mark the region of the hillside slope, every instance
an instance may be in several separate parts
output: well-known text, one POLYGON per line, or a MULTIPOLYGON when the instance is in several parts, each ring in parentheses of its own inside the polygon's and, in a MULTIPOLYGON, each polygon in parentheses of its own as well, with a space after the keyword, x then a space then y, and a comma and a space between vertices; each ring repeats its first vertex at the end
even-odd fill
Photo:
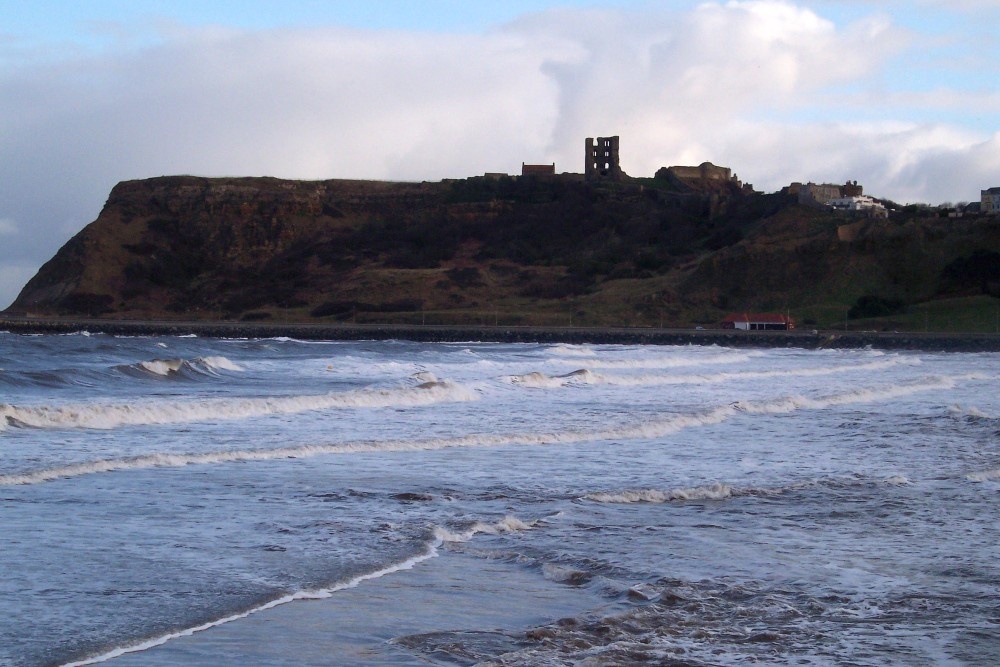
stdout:
POLYGON ((896 303, 911 304, 938 297, 986 293, 995 288, 990 254, 972 279, 958 270, 976 253, 1000 253, 1000 222, 997 218, 860 220, 797 206, 778 194, 764 195, 718 183, 684 188, 656 179, 598 184, 567 178, 476 178, 436 183, 397 183, 337 180, 304 182, 264 178, 209 178, 178 176, 119 183, 97 219, 74 237, 28 282, 9 311, 48 315, 93 315, 130 318, 321 320, 447 323, 684 325, 715 322, 728 310, 784 310, 812 321, 843 317, 844 309, 864 295, 878 295, 896 303))

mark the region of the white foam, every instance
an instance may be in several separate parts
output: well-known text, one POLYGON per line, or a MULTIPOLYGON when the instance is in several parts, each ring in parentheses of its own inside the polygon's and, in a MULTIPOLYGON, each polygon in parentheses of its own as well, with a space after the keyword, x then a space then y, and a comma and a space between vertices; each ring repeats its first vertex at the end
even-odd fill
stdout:
POLYGON ((584 346, 578 346, 567 344, 554 345, 548 351, 558 356, 569 357, 592 357, 596 356, 596 352, 591 348, 584 346))
POLYGON ((209 368, 217 370, 223 370, 235 372, 240 372, 244 370, 242 367, 223 356, 210 356, 208 357, 200 357, 199 361, 209 368))
MULTIPOLYGON (((662 369, 709 365, 737 364, 746 362, 758 355, 754 353, 721 353, 702 357, 637 358, 614 360, 597 358, 587 362, 590 367, 603 369, 662 369)), ((573 363, 568 360, 556 359, 556 363, 573 363)))
POLYGON ((311 600, 328 598, 339 591, 354 588, 366 581, 380 578, 397 572, 411 569, 419 563, 438 556, 438 548, 443 540, 438 538, 433 542, 426 545, 424 551, 403 561, 372 572, 355 577, 327 588, 299 591, 282 597, 246 611, 158 637, 134 645, 116 648, 103 654, 64 664, 63 667, 82 667, 88 665, 103 663, 126 654, 141 652, 165 644, 170 641, 229 623, 278 606, 299 600, 311 600))
POLYGON ((965 407, 965 408, 959 405, 955 405, 950 408, 951 413, 958 415, 991 420, 999 418, 995 415, 989 414, 974 406, 965 407))
MULTIPOLYGON (((751 496, 774 496, 811 487, 819 482, 801 482, 779 487, 749 487, 741 488, 717 482, 709 485, 686 488, 678 488, 666 490, 656 489, 629 490, 614 492, 597 492, 584 495, 584 499, 600 503, 615 504, 645 503, 658 504, 673 502, 696 500, 726 500, 732 498, 751 496)), ((882 480, 884 484, 895 486, 904 486, 912 484, 909 479, 901 475, 895 475, 882 480)), ((857 484, 864 484, 864 480, 859 480, 857 484)))
POLYGON ((546 562, 542 564, 542 574, 547 580, 559 583, 565 583, 576 584, 583 583, 591 578, 591 574, 584 570, 550 562, 546 562))
POLYGON ((674 489, 666 491, 654 489, 626 491, 614 493, 601 492, 589 494, 583 497, 596 502, 613 504, 644 503, 655 503, 659 504, 674 501, 701 500, 724 500, 740 494, 728 485, 717 483, 711 485, 700 487, 674 489))
MULTIPOLYGON (((506 378, 513 383, 535 388, 557 388, 582 384, 596 384, 627 387, 694 384, 698 385, 729 384, 742 381, 794 377, 818 377, 843 373, 882 370, 902 364, 913 365, 920 363, 918 358, 900 357, 861 364, 797 369, 757 371, 731 371, 707 374, 661 375, 612 375, 595 373, 588 369, 583 369, 564 375, 550 376, 538 371, 506 378)), ((634 367, 649 368, 644 362, 630 362, 619 365, 602 364, 598 362, 591 364, 596 368, 625 368, 634 367)))
POLYGON ((598 384, 604 382, 604 378, 593 373, 587 369, 580 369, 566 374, 555 376, 549 376, 541 372, 533 372, 522 375, 508 376, 507 380, 515 384, 520 384, 524 386, 539 388, 552 388, 578 384, 598 384))
POLYGON ((521 375, 507 376, 508 381, 517 384, 521 384, 525 386, 542 388, 563 386, 563 381, 552 378, 544 373, 536 371, 521 375))
POLYGON ((367 389, 338 393, 261 398, 228 398, 193 400, 162 400, 131 403, 99 403, 58 406, 18 406, 0 403, 0 423, 39 428, 79 428, 110 429, 124 426, 173 424, 201 421, 230 420, 330 409, 422 406, 445 402, 478 401, 477 392, 455 383, 434 381, 416 386, 390 389, 367 389))
POLYGON ((970 481, 975 482, 985 482, 1000 479, 1000 468, 967 474, 966 478, 970 481))
POLYGON ((477 522, 464 531, 457 533, 442 527, 435 527, 435 536, 443 542, 467 542, 477 534, 489 534, 494 535, 515 533, 530 530, 537 525, 537 521, 526 523, 515 517, 509 515, 493 524, 488 524, 481 522, 477 522))
MULTIPOLYGON (((160 453, 130 458, 93 461, 26 473, 0 475, 0 486, 42 483, 55 479, 122 470, 292 458, 302 458, 321 455, 392 451, 426 451, 453 448, 510 446, 514 445, 535 446, 587 442, 661 438, 689 428, 718 424, 733 418, 764 414, 785 414, 801 409, 819 409, 848 404, 884 401, 921 392, 953 388, 962 379, 989 380, 989 376, 974 374, 965 376, 928 378, 918 383, 859 390, 818 398, 790 397, 761 402, 737 402, 717 407, 706 412, 673 415, 630 426, 621 426, 602 431, 571 431, 546 433, 498 434, 476 434, 452 438, 312 445, 264 450, 242 450, 195 454, 172 454, 160 453)), ((450 394, 446 388, 435 385, 427 389, 414 388, 408 391, 450 394)), ((10 419, 8 406, 0 406, 0 414, 10 419)), ((343 405, 343 399, 339 397, 337 405, 343 405)))
POLYGON ((156 375, 165 376, 179 372, 184 362, 182 359, 173 359, 169 360, 155 360, 140 362, 136 365, 137 368, 156 375))
POLYGON ((243 368, 223 356, 211 356, 207 357, 199 357, 191 360, 179 359, 157 359, 144 361, 120 368, 127 370, 132 369, 157 376, 166 377, 188 370, 200 373, 215 374, 219 371, 241 372, 243 368))

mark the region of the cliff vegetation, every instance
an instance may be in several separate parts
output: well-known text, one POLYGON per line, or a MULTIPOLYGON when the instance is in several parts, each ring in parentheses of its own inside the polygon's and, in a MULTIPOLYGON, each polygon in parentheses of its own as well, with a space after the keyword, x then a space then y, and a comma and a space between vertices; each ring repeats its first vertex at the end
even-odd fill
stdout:
POLYGON ((75 236, 27 283, 8 313, 148 319, 384 322, 389 323, 620 326, 712 326, 732 311, 787 311, 804 327, 961 330, 991 331, 1000 321, 1000 220, 995 216, 940 217, 920 211, 895 211, 886 221, 803 207, 782 193, 762 194, 727 182, 682 185, 659 173, 655 178, 590 183, 580 178, 480 177, 433 183, 401 183, 337 180, 305 182, 263 178, 164 177, 117 184, 98 218, 75 236))

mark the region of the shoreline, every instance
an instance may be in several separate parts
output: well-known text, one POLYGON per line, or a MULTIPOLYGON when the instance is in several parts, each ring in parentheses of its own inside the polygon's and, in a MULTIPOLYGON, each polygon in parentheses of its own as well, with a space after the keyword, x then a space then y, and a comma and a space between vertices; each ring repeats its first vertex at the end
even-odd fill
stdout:
POLYGON ((576 327, 427 325, 213 321, 133 320, 120 319, 0 316, 0 330, 18 334, 66 334, 84 331, 114 335, 137 336, 169 336, 192 335, 211 338, 274 338, 285 337, 306 340, 348 341, 355 340, 407 340, 417 342, 470 342, 673 345, 715 345, 735 347, 792 347, 810 349, 854 349, 870 347, 875 349, 971 352, 1000 352, 1000 335, 976 333, 895 332, 816 330, 768 331, 619 327, 576 327))
POLYGON ((141 651, 124 654, 108 662, 116 667, 155 667, 181 664, 206 667, 253 664, 290 664, 313 667, 335 664, 406 667, 425 667, 443 657, 469 657, 470 653, 486 660, 530 644, 526 637, 530 630, 565 617, 583 617, 595 611, 616 612, 615 604, 589 589, 548 580, 541 573, 500 560, 493 560, 446 548, 411 568, 371 579, 356 587, 345 587, 322 599, 301 599, 195 633, 187 634, 141 651), (451 639, 442 646, 441 638, 451 639))

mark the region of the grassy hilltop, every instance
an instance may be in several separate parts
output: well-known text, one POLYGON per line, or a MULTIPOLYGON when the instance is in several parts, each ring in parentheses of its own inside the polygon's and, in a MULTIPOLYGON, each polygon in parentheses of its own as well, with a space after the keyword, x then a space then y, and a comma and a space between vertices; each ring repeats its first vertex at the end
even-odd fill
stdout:
POLYGON ((98 218, 74 237, 29 281, 9 311, 42 315, 291 321, 330 321, 461 324, 619 326, 714 326, 729 311, 789 312, 804 327, 993 332, 1000 322, 1000 217, 974 216, 951 219, 914 209, 896 211, 885 221, 804 207, 785 194, 758 194, 731 182, 681 182, 659 177, 592 183, 573 177, 472 178, 434 183, 398 183, 338 180, 305 182, 263 178, 165 177, 117 184, 98 218))

